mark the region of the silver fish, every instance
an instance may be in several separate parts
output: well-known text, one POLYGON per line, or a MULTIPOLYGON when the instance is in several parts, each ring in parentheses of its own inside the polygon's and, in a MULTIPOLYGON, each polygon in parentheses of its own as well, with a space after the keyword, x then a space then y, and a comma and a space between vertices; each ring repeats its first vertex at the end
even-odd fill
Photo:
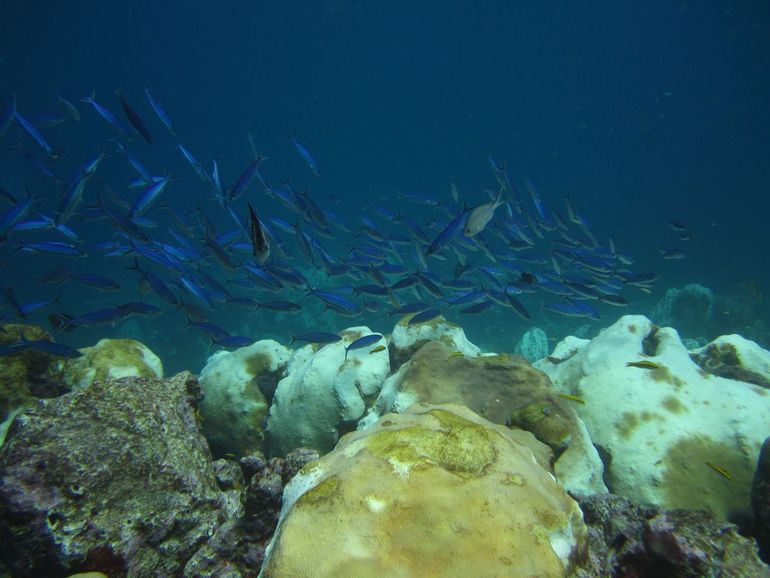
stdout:
POLYGON ((497 207, 505 203, 501 200, 502 194, 502 188, 495 201, 483 204, 471 210, 466 223, 464 231, 464 236, 469 237, 473 237, 482 231, 492 218, 497 207))

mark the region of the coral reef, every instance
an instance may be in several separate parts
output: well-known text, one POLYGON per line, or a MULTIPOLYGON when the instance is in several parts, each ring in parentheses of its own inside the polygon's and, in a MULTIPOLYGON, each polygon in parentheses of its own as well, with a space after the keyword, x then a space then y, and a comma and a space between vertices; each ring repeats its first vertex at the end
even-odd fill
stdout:
POLYGON ((71 388, 80 388, 88 386, 96 379, 102 380, 126 377, 145 377, 159 379, 163 379, 163 367, 160 358, 142 343, 131 339, 101 339, 96 345, 81 349, 82 357, 68 360, 64 365, 62 372, 62 380, 71 388))
POLYGON ((515 346, 514 351, 532 363, 547 356, 549 352, 549 346, 547 334, 541 329, 537 327, 532 327, 524 333, 519 343, 515 346))
POLYGON ((447 345, 452 351, 457 351, 468 357, 475 357, 481 354, 480 349, 468 340, 461 326, 449 322, 440 316, 429 322, 409 325, 407 318, 399 322, 394 328, 390 338, 391 365, 394 370, 410 359, 421 347, 430 341, 440 341, 447 345))
POLYGON ((590 342, 571 339, 558 344, 551 357, 536 364, 550 376, 555 386, 564 393, 580 396, 585 402, 574 407, 587 426, 591 439, 605 451, 605 479, 612 492, 639 502, 677 508, 707 508, 720 520, 731 520, 744 523, 749 515, 749 492, 759 449, 770 428, 770 395, 767 390, 752 384, 710 375, 694 362, 674 329, 656 327, 643 316, 625 316, 590 342))
POLYGON ((571 492, 606 492, 602 477, 602 463, 583 425, 570 406, 572 402, 559 397, 546 375, 532 367, 526 360, 519 356, 497 355, 470 357, 454 355, 450 347, 439 341, 431 341, 425 345, 384 384, 380 394, 360 427, 368 427, 383 415, 392 411, 401 412, 416 402, 463 404, 494 423, 511 425, 533 433, 537 439, 549 446, 557 456, 555 469, 560 482, 571 492))
POLYGON ((290 354, 289 350, 274 340, 263 340, 232 352, 220 351, 210 357, 199 378, 204 395, 201 407, 204 433, 215 456, 219 457, 229 453, 239 457, 255 450, 263 450, 264 431, 270 400, 287 366, 290 354))
POLYGON ((340 435, 355 428, 357 422, 364 414, 368 402, 376 396, 390 369, 388 348, 377 350, 374 346, 346 353, 346 347, 358 338, 373 333, 366 327, 351 327, 342 332, 343 340, 319 348, 313 345, 307 345, 293 352, 285 376, 278 384, 268 418, 267 440, 269 455, 284 455, 293 449, 301 447, 312 448, 324 453, 332 450, 340 435))
POLYGON ((300 577, 421 576, 566 576, 583 552, 585 529, 579 508, 526 448, 518 443, 504 427, 494 425, 461 406, 416 404, 407 413, 386 415, 370 429, 345 435, 334 451, 306 467, 287 485, 279 524, 261 575, 266 578, 284 576, 300 577))
POLYGON ((698 284, 687 284, 682 289, 676 288, 671 288, 667 290, 664 296, 655 306, 650 317, 656 325, 668 327, 676 327, 679 333, 686 338, 698 340, 702 344, 710 335, 715 300, 713 292, 708 288, 698 284))
POLYGON ((691 351, 691 358, 705 371, 713 375, 754 384, 770 389, 770 352, 760 347, 755 342, 747 340, 739 335, 729 335, 719 337, 701 348, 691 351))

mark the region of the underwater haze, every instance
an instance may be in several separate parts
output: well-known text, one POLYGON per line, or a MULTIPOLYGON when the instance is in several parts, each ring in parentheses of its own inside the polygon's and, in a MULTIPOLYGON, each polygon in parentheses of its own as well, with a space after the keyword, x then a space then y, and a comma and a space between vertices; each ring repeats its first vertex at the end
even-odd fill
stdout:
POLYGON ((65 347, 85 347, 104 337, 130 337, 142 341, 162 358, 167 372, 202 369, 211 351, 261 339, 321 341, 320 335, 358 324, 386 334, 405 315, 443 316, 463 327, 471 340, 487 351, 511 351, 528 329, 541 326, 554 341, 572 333, 590 337, 625 313, 652 314, 670 289, 695 284, 710 295, 709 319, 680 319, 676 329, 701 344, 723 333, 737 333, 770 347, 770 311, 765 300, 770 276, 767 265, 770 174, 770 5, 765 2, 529 3, 498 1, 358 2, 343 0, 280 2, 29 2, 4 5, 0 26, 0 311, 1 322, 41 324, 65 347))

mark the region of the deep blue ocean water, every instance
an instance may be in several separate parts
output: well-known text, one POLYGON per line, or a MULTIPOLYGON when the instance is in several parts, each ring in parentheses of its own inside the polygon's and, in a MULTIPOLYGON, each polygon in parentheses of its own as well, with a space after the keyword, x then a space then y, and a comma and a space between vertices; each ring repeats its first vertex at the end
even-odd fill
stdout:
MULTIPOLYGON (((155 2, 20 2, 4 7, 0 25, 0 101, 9 103, 15 94, 20 112, 28 117, 62 111, 57 94, 76 104, 82 118, 40 130, 62 155, 50 165, 61 181, 99 151, 109 154, 87 185, 78 212, 67 224, 80 235, 86 258, 65 259, 16 251, 20 242, 66 239, 52 231, 10 234, 0 247, 0 285, 24 302, 60 296, 61 302, 29 319, 48 328, 47 316, 55 311, 76 315, 141 298, 164 309, 160 315, 56 333, 56 340, 81 348, 101 337, 138 337, 161 356, 169 373, 185 368, 199 371, 209 353, 207 338, 193 328, 184 330, 185 315, 148 294, 141 296, 132 256, 106 258, 97 243, 116 240, 114 227, 88 210, 100 192, 111 207, 133 202, 138 192, 126 186, 136 175, 117 151, 115 131, 80 99, 94 92, 97 100, 125 120, 114 90, 121 90, 149 126, 156 141, 150 147, 135 134, 128 146, 153 174, 178 176, 146 215, 160 225, 147 234, 166 243, 173 221, 159 203, 166 201, 194 224, 199 202, 219 234, 233 229, 233 222, 174 146, 182 142, 208 169, 216 158, 225 184, 230 187, 253 156, 246 132, 251 131, 256 149, 269 157, 262 169, 273 185, 287 178, 298 191, 307 185, 315 202, 341 216, 356 233, 367 202, 398 209, 422 224, 448 220, 448 212, 403 201, 396 193, 428 193, 457 213, 449 192, 453 182, 469 208, 488 201, 483 188, 498 189, 486 156, 501 162, 520 189, 524 176, 534 183, 548 207, 560 208, 567 196, 603 245, 611 234, 620 252, 634 257, 634 271, 660 275, 650 295, 632 287, 623 290, 629 307, 598 306, 602 320, 571 319, 541 310, 542 293, 521 297, 533 317, 528 323, 500 306, 476 315, 446 314, 485 350, 511 350, 524 331, 537 324, 558 340, 586 323, 596 331, 624 313, 649 313, 668 288, 698 282, 747 311, 723 311, 718 333, 739 332, 770 347, 770 312, 764 299, 770 283, 767 264, 770 169, 770 4, 759 2, 544 3, 460 2, 155 2), (40 283, 35 277, 64 262, 70 269, 107 275, 122 284, 120 293, 104 293, 70 283, 59 287, 40 283), (173 118, 178 134, 166 132, 144 98, 148 86, 173 118), (319 163, 320 178, 310 172, 288 137, 294 134, 319 163), (685 221, 693 239, 684 242, 666 225, 670 220, 685 221), (662 260, 658 247, 682 249, 684 260, 662 260)), ((207 318, 233 334, 288 341, 289 334, 367 324, 375 331, 388 332, 398 318, 367 312, 354 319, 325 313, 299 290, 280 295, 228 284, 233 294, 260 300, 290 298, 304 305, 299 315, 252 311, 217 302, 207 318)), ((33 141, 14 124, 0 142, 0 186, 21 199, 26 186, 38 199, 31 210, 54 216, 63 186, 37 173, 15 147, 46 157, 33 141)), ((295 214, 263 192, 256 181, 232 207, 245 221, 247 200, 264 216, 296 221, 295 214)), ((282 234, 293 265, 324 286, 341 287, 370 282, 338 278, 327 283, 303 257, 291 235, 282 234)), ((317 239, 342 260, 363 238, 337 232, 337 240, 317 239)), ((210 256, 200 265, 224 283, 246 275, 224 272, 210 256)), ((453 254, 445 261, 430 261, 444 279, 452 278, 453 254)), ((404 233, 403 225, 387 222, 368 210, 383 232, 404 233)), ((181 295, 169 272, 141 260, 181 295)), ((249 259, 249 253, 232 251, 236 264, 249 259)), ((407 249, 401 249, 410 271, 416 269, 407 249)), ((4 322, 18 321, 7 306, 4 322)))

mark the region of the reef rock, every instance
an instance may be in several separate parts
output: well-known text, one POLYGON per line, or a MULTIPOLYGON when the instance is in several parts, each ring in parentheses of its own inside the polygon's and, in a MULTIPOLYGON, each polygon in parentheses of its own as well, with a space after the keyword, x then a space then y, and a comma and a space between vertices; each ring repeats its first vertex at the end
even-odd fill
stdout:
POLYGON ((445 343, 434 341, 426 344, 384 384, 381 392, 370 411, 358 427, 364 429, 388 412, 400 412, 417 402, 434 404, 453 403, 464 405, 494 423, 510 425, 532 433, 537 439, 550 447, 557 457, 554 467, 557 478, 570 492, 585 493, 607 492, 602 480, 603 468, 599 454, 592 444, 586 429, 571 406, 575 402, 560 397, 544 373, 532 367, 524 358, 514 355, 489 355, 471 358, 457 355, 445 343))
POLYGON ((574 578, 588 578, 611 576, 637 577, 647 576, 688 577, 724 576, 754 578, 770 578, 770 569, 758 558, 756 545, 751 540, 740 535, 734 525, 716 521, 706 511, 669 510, 640 506, 613 494, 579 497, 588 530, 588 558, 574 574, 574 578))
POLYGON ((547 334, 541 329, 537 327, 532 327, 524 333, 519 343, 515 346, 514 351, 526 359, 531 363, 543 358, 547 356, 549 352, 549 347, 547 334))
POLYGON ((744 521, 749 514, 749 492, 759 450, 770 427, 770 395, 767 390, 752 384, 713 376, 694 363, 674 328, 657 328, 643 316, 625 316, 589 342, 571 339, 559 344, 551 356, 535 365, 547 373, 559 391, 581 397, 585 402, 574 407, 587 426, 593 442, 606 451, 605 479, 612 492, 639 502, 673 508, 708 509, 720 520, 744 521))
MULTIPOLYGON (((284 455, 295 448, 302 447, 315 449, 322 453, 330 451, 336 443, 341 433, 354 429, 357 422, 364 414, 368 401, 374 399, 390 370, 389 356, 387 347, 377 351, 377 343, 362 349, 346 352, 345 347, 358 338, 372 332, 366 327, 354 327, 342 331, 343 340, 319 348, 313 345, 307 345, 293 352, 284 378, 278 384, 268 418, 267 440, 271 455, 284 455)), ((385 345, 384 337, 379 344, 385 345)))
POLYGON ((230 472, 226 480, 218 480, 220 486, 241 488, 245 481, 246 487, 242 488, 241 501, 244 505, 243 518, 229 518, 185 565, 184 577, 246 578, 255 576, 263 563, 265 550, 278 522, 283 489, 292 477, 306 464, 319 458, 316 451, 300 449, 291 452, 284 458, 275 457, 268 460, 258 451, 241 458, 239 468, 236 462, 221 460, 213 464, 223 463, 227 465, 230 472))
MULTIPOLYGON (((2 445, 6 432, 16 414, 24 408, 35 403, 37 399, 55 397, 67 391, 67 387, 60 383, 58 377, 61 367, 61 360, 36 350, 32 349, 0 357, 0 445, 2 445)), ((5 324, 0 327, 0 348, 4 345, 17 342, 23 337, 31 341, 54 341, 49 333, 37 326, 18 324, 5 324)))
POLYGON ((100 381, 63 396, 41 402, 18 415, 0 452, 0 554, 17 577, 62 576, 77 572, 100 571, 110 576, 173 576, 227 516, 236 515, 242 506, 218 488, 206 441, 199 432, 196 417, 196 405, 201 395, 197 380, 187 372, 165 381, 139 377, 100 381))
POLYGON ((676 288, 671 288, 667 290, 664 296, 654 307, 651 318, 658 326, 676 327, 681 335, 694 339, 700 339, 703 344, 711 326, 714 303, 714 295, 710 288, 697 284, 687 284, 682 289, 676 288))
POLYGON ((95 346, 79 349, 84 356, 66 361, 62 373, 62 381, 72 388, 89 386, 96 379, 103 380, 116 379, 124 377, 145 377, 157 379, 163 379, 163 369, 161 359, 141 342, 131 339, 101 339, 95 346))
POLYGON ((770 389, 770 352, 763 349, 757 344, 738 335, 728 335, 719 337, 703 347, 691 351, 691 357, 702 369, 714 375, 726 378, 755 384, 770 389))
POLYGON ((422 346, 431 341, 440 341, 449 347, 451 351, 457 351, 469 357, 477 357, 480 353, 480 349, 468 340, 462 328, 450 322, 440 316, 428 322, 408 325, 409 317, 405 318, 396 325, 390 338, 391 361, 394 370, 410 359, 422 346))
POLYGON ((419 404, 402 414, 389 414, 369 430, 344 435, 334 451, 306 467, 286 486, 279 526, 269 548, 261 576, 305 578, 380 576, 421 577, 566 576, 583 550, 586 530, 577 504, 536 461, 530 449, 516 442, 509 429, 489 422, 463 407, 454 405, 436 406, 419 404))
POLYGON ((221 456, 230 453, 240 457, 254 450, 261 450, 264 442, 264 430, 269 404, 278 383, 287 367, 290 351, 275 340, 263 340, 232 352, 220 351, 210 357, 199 378, 204 395, 201 407, 204 433, 215 456, 221 456))
POLYGON ((753 516, 753 532, 758 544, 761 556, 764 561, 770 563, 770 437, 768 437, 762 447, 753 480, 751 497, 753 516))

